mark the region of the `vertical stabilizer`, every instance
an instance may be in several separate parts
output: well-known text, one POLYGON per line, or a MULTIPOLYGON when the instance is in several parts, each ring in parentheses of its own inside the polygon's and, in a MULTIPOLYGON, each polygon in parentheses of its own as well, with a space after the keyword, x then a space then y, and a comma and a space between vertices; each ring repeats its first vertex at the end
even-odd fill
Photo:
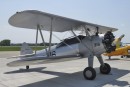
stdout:
POLYGON ((33 50, 29 47, 27 43, 24 42, 22 45, 20 55, 33 54, 33 50))
POLYGON ((121 41, 124 36, 125 36, 124 34, 119 37, 120 38, 115 39, 114 43, 116 44, 116 48, 120 48, 122 46, 121 41))

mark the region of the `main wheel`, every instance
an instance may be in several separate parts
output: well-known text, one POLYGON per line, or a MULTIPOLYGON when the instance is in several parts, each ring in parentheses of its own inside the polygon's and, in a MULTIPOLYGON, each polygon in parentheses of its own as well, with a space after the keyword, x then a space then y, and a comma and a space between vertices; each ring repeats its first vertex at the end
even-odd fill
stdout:
POLYGON ((96 75, 96 70, 95 72, 94 68, 90 67, 86 67, 88 68, 85 68, 83 72, 84 78, 88 80, 92 80, 95 79, 96 75))
POLYGON ((100 72, 103 74, 109 74, 111 70, 111 69, 110 65, 106 63, 103 64, 105 65, 101 65, 100 68, 100 72))
POLYGON ((28 64, 26 67, 26 70, 30 69, 29 68, 28 64))

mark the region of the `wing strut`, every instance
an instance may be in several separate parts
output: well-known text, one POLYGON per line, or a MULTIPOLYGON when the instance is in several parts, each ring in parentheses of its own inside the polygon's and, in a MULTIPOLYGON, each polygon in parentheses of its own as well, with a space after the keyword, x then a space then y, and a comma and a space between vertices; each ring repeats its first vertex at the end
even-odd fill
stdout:
MULTIPOLYGON (((39 24, 37 24, 37 28, 36 35, 36 43, 35 47, 37 47, 38 35, 38 30, 39 30, 43 43, 43 44, 45 47, 46 54, 48 57, 47 49, 44 38, 42 33, 41 28, 39 24)), ((36 48, 35 50, 35 55, 36 53, 36 48)))
POLYGON ((81 41, 74 32, 73 29, 71 31, 73 34, 77 39, 81 44, 81 41))
POLYGON ((53 25, 52 27, 53 23, 53 18, 51 18, 51 26, 50 33, 49 46, 49 56, 51 56, 51 52, 50 49, 51 51, 51 47, 52 35, 52 31, 53 25))
MULTIPOLYGON (((90 52, 92 52, 92 50, 80 40, 74 32, 73 29, 71 31, 73 34, 81 44, 82 44, 88 49, 89 49, 90 52)), ((86 33, 86 37, 90 37, 91 40, 91 38, 89 32, 89 30, 85 27, 87 26, 83 26, 84 29, 86 33)))
POLYGON ((90 29, 88 28, 86 27, 88 26, 83 26, 84 31, 85 29, 86 36, 90 37, 90 32, 89 34, 90 29))
MULTIPOLYGON (((54 36, 59 40, 65 44, 70 48, 74 50, 74 48, 68 44, 63 40, 62 40, 53 33, 54 36)), ((76 49, 77 53, 78 55, 79 53, 76 49)))
POLYGON ((38 26, 36 32, 36 37, 35 48, 35 53, 36 55, 36 50, 38 38, 38 26))

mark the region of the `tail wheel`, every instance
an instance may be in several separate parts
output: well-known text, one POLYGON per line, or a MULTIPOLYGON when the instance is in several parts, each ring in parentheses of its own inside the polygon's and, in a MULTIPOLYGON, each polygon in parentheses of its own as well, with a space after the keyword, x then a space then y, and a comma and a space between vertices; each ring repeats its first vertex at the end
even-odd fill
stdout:
POLYGON ((30 69, 29 68, 28 64, 26 67, 26 70, 30 69))
POLYGON ((111 70, 111 69, 110 65, 106 63, 103 64, 105 65, 101 65, 100 68, 100 72, 103 74, 109 74, 111 70))
POLYGON ((123 58, 123 55, 120 57, 123 58))
POLYGON ((91 80, 95 79, 96 75, 96 70, 95 72, 94 68, 90 67, 88 67, 84 69, 83 74, 85 79, 87 80, 91 80))

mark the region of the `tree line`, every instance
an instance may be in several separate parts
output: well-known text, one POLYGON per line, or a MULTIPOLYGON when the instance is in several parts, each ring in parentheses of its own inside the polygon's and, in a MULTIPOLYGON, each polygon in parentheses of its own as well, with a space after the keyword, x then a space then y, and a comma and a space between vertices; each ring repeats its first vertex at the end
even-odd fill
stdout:
POLYGON ((5 39, 5 40, 0 41, 0 46, 10 46, 11 45, 11 41, 9 39, 5 39))
MULTIPOLYGON (((5 40, 0 41, 0 46, 21 46, 23 44, 21 43, 11 43, 11 40, 7 39, 3 39, 5 40)), ((37 46, 44 46, 44 44, 42 43, 37 43, 37 46)), ((31 46, 35 46, 35 43, 28 43, 30 47, 31 46)), ((56 45, 58 43, 53 43, 50 45, 56 45)), ((49 46, 49 43, 45 43, 46 46, 49 46)))

